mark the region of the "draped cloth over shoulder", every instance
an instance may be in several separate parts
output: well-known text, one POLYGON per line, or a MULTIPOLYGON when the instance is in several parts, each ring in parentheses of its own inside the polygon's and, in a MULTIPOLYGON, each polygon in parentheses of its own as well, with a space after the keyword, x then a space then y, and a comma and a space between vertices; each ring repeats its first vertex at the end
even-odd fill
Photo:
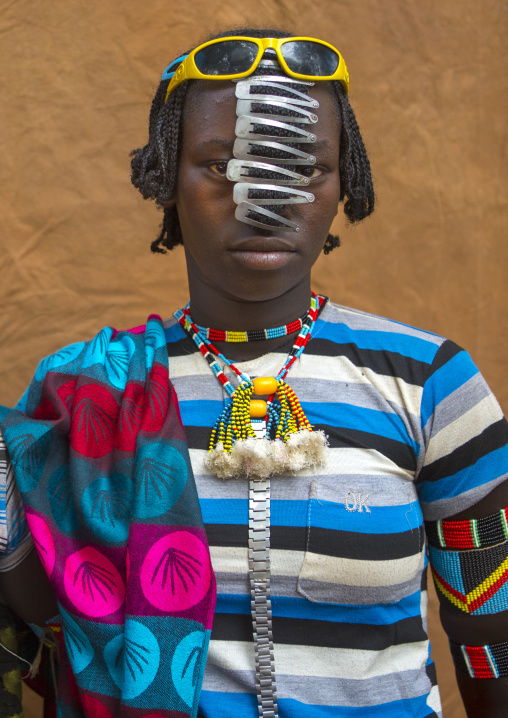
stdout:
POLYGON ((42 361, 29 388, 14 410, 0 409, 0 422, 34 542, 60 605, 64 639, 59 674, 59 707, 62 718, 166 717, 179 718, 196 715, 215 602, 215 584, 183 427, 174 390, 169 380, 165 337, 161 319, 152 315, 145 327, 119 333, 107 327, 90 342, 71 345, 42 361))

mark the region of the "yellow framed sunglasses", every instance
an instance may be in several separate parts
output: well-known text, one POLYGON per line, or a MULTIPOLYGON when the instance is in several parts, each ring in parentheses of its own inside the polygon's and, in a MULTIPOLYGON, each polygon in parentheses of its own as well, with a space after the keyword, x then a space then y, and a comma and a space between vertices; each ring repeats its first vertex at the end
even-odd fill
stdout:
POLYGON ((347 94, 349 90, 349 77, 345 61, 336 48, 321 40, 305 37, 271 38, 254 38, 242 36, 232 36, 213 40, 198 46, 187 55, 179 58, 169 65, 164 72, 162 79, 170 79, 166 97, 166 101, 173 90, 185 81, 191 79, 221 80, 242 78, 254 73, 266 49, 273 49, 283 70, 288 76, 303 80, 314 81, 339 80, 347 94))

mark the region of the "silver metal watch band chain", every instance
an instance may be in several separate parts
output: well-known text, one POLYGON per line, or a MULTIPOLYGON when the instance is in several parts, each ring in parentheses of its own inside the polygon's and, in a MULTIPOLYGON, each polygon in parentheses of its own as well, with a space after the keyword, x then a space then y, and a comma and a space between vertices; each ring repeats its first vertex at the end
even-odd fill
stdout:
POLYGON ((251 478, 249 482, 249 575, 251 594, 251 609, 255 654, 256 686, 259 716, 263 718, 278 718, 277 698, 273 643, 270 577, 270 479, 255 480, 251 478))

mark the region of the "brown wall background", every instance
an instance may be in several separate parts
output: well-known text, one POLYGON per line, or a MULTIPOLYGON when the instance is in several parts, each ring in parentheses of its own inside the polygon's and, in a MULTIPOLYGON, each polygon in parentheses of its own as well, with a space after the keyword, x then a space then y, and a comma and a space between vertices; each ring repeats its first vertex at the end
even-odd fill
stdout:
MULTIPOLYGON (((376 213, 362 225, 349 229, 339 217, 334 228, 343 236, 343 248, 317 261, 313 287, 340 302, 443 334, 468 348, 507 411, 508 387, 504 379, 508 343, 507 288, 508 247, 504 237, 508 205, 506 191, 507 17, 507 2, 498 0, 406 0, 381 3, 377 0, 272 0, 202 0, 186 3, 159 0, 86 3, 75 0, 17 0, 0 2, 1 63, 0 216, 2 224, 0 266, 0 403, 11 404, 20 396, 40 357, 68 343, 91 336, 107 323, 120 328, 142 324, 150 311, 167 315, 186 300, 187 290, 182 249, 162 258, 147 251, 162 216, 129 185, 129 150, 146 142, 149 104, 162 70, 171 59, 216 29, 239 24, 275 25, 331 41, 344 53, 351 76, 351 98, 371 157, 378 200, 376 213)), ((452 673, 442 634, 435 634, 436 656, 447 718, 464 716, 450 680, 452 673)), ((430 621, 437 617, 434 600, 430 621)))

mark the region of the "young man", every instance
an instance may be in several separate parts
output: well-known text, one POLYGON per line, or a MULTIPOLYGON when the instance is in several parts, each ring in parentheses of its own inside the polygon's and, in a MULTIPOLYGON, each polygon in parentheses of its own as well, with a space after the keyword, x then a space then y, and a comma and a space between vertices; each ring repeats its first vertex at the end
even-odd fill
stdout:
POLYGON ((334 304, 311 294, 310 271, 321 250, 330 251, 338 241, 328 233, 340 200, 352 222, 365 218, 374 208, 368 159, 347 96, 349 75, 338 50, 317 39, 292 37, 280 32, 242 30, 203 44, 167 67, 152 106, 149 143, 133 153, 133 183, 165 208, 164 225, 153 249, 184 244, 191 302, 163 326, 151 320, 144 331, 101 334, 90 344, 74 345, 42 365, 18 415, 8 414, 1 424, 34 537, 60 604, 67 660, 78 686, 63 692, 64 715, 124 714, 230 716, 440 716, 440 704, 426 631, 426 521, 434 574, 442 599, 442 621, 453 643, 462 693, 470 715, 502 716, 506 693, 506 574, 507 430, 498 405, 466 353, 441 337, 334 304), (213 606, 213 586, 193 497, 193 472, 217 585, 217 600, 207 661, 205 633, 213 606), (33 420, 68 432, 69 468, 57 473, 54 444, 33 420), (186 454, 164 363, 166 353, 189 449, 186 454), (72 550, 58 543, 73 538, 72 550))

